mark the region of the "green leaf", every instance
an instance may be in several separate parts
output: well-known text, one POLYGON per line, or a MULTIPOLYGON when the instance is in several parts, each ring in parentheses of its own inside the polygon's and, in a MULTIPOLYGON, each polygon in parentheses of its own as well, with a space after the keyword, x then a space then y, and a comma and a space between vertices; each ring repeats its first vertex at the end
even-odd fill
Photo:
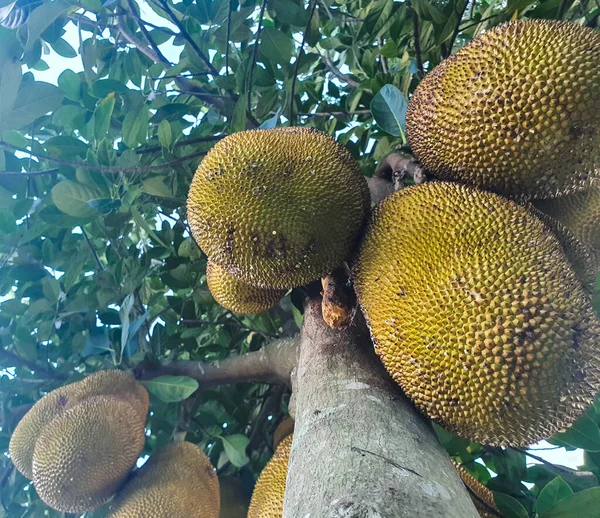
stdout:
POLYGON ((246 128, 246 118, 247 100, 247 96, 243 95, 244 96, 240 96, 235 106, 231 119, 230 128, 230 132, 232 133, 245 130, 246 128))
POLYGON ((59 38, 51 44, 52 48, 54 49, 56 53, 63 57, 68 58, 73 58, 77 57, 77 53, 73 47, 63 38, 59 38))
POLYGON ((48 139, 45 144, 46 149, 54 154, 68 158, 79 157, 83 157, 87 154, 88 146, 82 141, 74 137, 65 135, 59 135, 59 136, 48 139))
POLYGON ((0 65, 2 72, 0 75, 0 98, 2 101, 0 104, 0 128, 2 125, 2 119, 5 112, 10 112, 12 109, 16 99, 22 77, 21 70, 21 65, 18 61, 6 60, 0 60, 0 65))
POLYGON ((567 428, 565 432, 555 435, 549 442, 560 445, 566 445, 573 448, 581 448, 588 451, 595 452, 600 451, 600 430, 597 424, 586 414, 581 415, 571 426, 567 428))
POLYGON ((170 122, 166 120, 162 120, 159 125, 158 130, 158 136, 159 142, 161 146, 167 149, 171 149, 172 142, 172 134, 170 122))
POLYGON ((27 43, 25 47, 25 51, 31 50, 39 37, 49 27, 53 24, 55 20, 69 9, 73 4, 68 0, 56 0, 52 1, 44 2, 33 10, 29 17, 26 25, 27 29, 27 43))
POLYGON ((600 487, 593 487, 564 498, 546 512, 543 518, 570 518, 577 517, 586 518, 596 516, 600 507, 600 487))
POLYGON ((123 139, 124 143, 130 148, 134 148, 146 141, 149 119, 148 109, 146 105, 142 105, 138 110, 128 113, 124 119, 122 131, 123 139))
POLYGON ((494 500, 498 509, 504 518, 530 518, 526 510, 521 503, 512 497, 503 493, 494 493, 494 500))
POLYGON ((556 505, 561 500, 573 494, 573 491, 569 485, 559 476, 557 476, 543 488, 538 497, 536 504, 536 509, 539 516, 543 518, 549 509, 556 505))
POLYGON ((140 190, 152 196, 156 196, 160 197, 169 198, 173 197, 171 190, 165 183, 165 177, 157 177, 159 176, 146 179, 143 183, 140 190))
POLYGON ((94 120, 94 134, 97 140, 102 139, 108 132, 113 111, 115 104, 115 93, 110 93, 107 97, 100 101, 97 106, 93 116, 94 120))
POLYGON ((166 376, 160 376, 151 380, 142 382, 148 391, 164 402, 170 403, 182 401, 190 397, 192 393, 198 389, 199 385, 195 379, 185 376, 166 376))
POLYGON ((284 33, 280 30, 273 28, 267 28, 262 31, 259 44, 261 53, 271 62, 279 64, 288 64, 291 58, 293 50, 293 42, 292 38, 284 33))
POLYGON ((95 216, 99 213, 87 202, 101 197, 99 192, 86 185, 71 181, 64 181, 55 185, 51 191, 54 204, 63 212, 68 215, 86 218, 90 218, 95 216))
POLYGON ((404 96, 395 86, 388 84, 383 87, 372 100, 370 107, 374 118, 377 124, 385 131, 393 136, 400 137, 405 143, 405 119, 407 106, 407 102, 404 96))
POLYGON ((225 452, 232 464, 237 467, 241 467, 247 464, 249 460, 245 452, 250 440, 246 436, 239 434, 235 434, 225 437, 221 437, 221 438, 225 452))
POLYGON ((37 81, 31 81, 22 84, 14 104, 12 110, 4 114, 2 122, 2 130, 11 129, 19 129, 30 124, 38 118, 57 109, 62 102, 64 95, 62 91, 55 86, 48 83, 37 81))
POLYGON ((67 98, 73 101, 79 101, 81 97, 81 80, 78 74, 69 69, 62 72, 58 78, 58 86, 64 93, 67 98))

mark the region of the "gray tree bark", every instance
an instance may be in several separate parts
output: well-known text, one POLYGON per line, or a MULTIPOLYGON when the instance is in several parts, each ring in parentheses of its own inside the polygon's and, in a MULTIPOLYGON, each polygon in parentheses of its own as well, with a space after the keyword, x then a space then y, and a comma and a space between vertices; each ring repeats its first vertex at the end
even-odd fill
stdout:
POLYGON ((416 410, 386 373, 373 351, 369 335, 360 314, 357 324, 344 330, 331 330, 322 320, 319 302, 312 300, 306 306, 294 391, 296 399, 296 421, 287 479, 283 518, 419 518, 478 518, 478 514, 465 488, 428 422, 416 410))

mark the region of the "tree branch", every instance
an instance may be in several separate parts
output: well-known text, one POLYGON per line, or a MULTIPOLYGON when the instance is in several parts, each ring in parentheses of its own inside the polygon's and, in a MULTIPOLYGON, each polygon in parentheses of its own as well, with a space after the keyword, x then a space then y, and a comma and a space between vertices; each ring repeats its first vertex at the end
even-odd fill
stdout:
POLYGON ((42 176, 48 174, 55 174, 59 172, 59 168, 53 168, 53 169, 31 172, 16 172, 8 171, 0 172, 0 176, 14 176, 29 177, 42 176))
POLYGON ((8 366, 23 367, 37 373, 44 375, 51 379, 62 380, 66 380, 68 376, 61 374, 46 367, 37 364, 21 357, 2 348, 0 348, 0 358, 2 361, 2 365, 5 369, 8 366))
POLYGON ((325 52, 320 55, 323 61, 326 66, 333 74, 335 76, 340 80, 345 82, 352 87, 356 87, 360 86, 360 83, 348 77, 338 70, 333 64, 330 59, 325 52))
POLYGON ((83 227, 84 226, 80 226, 82 233, 83 236, 92 254, 97 266, 100 271, 101 271, 105 270, 101 262, 95 249, 83 227))
POLYGON ((252 93, 254 73, 254 69, 256 65, 260 38, 263 26, 263 20, 267 2, 267 0, 262 0, 261 8, 258 22, 258 26, 254 45, 251 64, 250 68, 248 84, 247 105, 247 110, 250 115, 252 111, 251 106, 252 93))
POLYGON ((536 455, 525 449, 515 447, 511 447, 512 450, 516 451, 525 455, 541 463, 549 469, 557 474, 567 474, 571 476, 580 477, 595 477, 594 473, 587 471, 581 471, 562 466, 558 466, 536 455))
POLYGON ((295 88, 300 65, 300 61, 304 53, 304 46, 306 42, 306 37, 310 28, 310 26, 318 1, 319 0, 312 0, 312 4, 310 10, 309 15, 305 29, 303 34, 303 38, 301 43, 296 61, 294 71, 291 88, 290 103, 290 110, 289 125, 292 126, 295 124, 294 109, 294 102, 295 88))
POLYGON ((299 341, 298 337, 277 339, 257 351, 238 356, 231 356, 223 360, 203 362, 178 360, 164 365, 151 364, 142 362, 135 369, 136 377, 143 380, 151 379, 164 375, 181 375, 190 377, 197 380, 201 390, 226 384, 249 382, 255 382, 290 385, 290 375, 296 364, 299 341))

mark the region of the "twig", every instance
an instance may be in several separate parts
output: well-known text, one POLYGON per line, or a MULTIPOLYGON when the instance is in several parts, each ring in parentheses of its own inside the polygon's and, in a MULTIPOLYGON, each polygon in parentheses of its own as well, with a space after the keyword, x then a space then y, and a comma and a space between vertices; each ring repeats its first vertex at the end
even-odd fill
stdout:
POLYGON ((252 113, 251 105, 254 71, 256 64, 260 38, 263 26, 263 20, 267 2, 269 0, 262 0, 261 8, 259 16, 258 25, 254 46, 253 51, 251 64, 250 68, 248 85, 247 104, 247 109, 248 113, 252 113))
POLYGON ((6 362, 13 362, 14 365, 24 367, 34 372, 40 373, 51 379, 62 380, 66 380, 67 376, 56 372, 43 366, 41 366, 34 362, 32 362, 21 357, 2 348, 0 348, 0 358, 2 359, 4 368, 6 366, 6 362))
POLYGON ((104 268, 98 256, 96 251, 91 242, 83 226, 80 226, 82 233, 87 244, 99 269, 103 272, 104 268))
POLYGON ((592 472, 575 470, 565 467, 556 465, 534 454, 527 450, 515 447, 511 447, 513 450, 523 454, 541 463, 547 467, 552 471, 559 474, 564 473, 577 477, 594 477, 594 474, 592 472))
POLYGON ((413 27, 414 43, 417 69, 421 75, 424 71, 423 63, 422 54, 420 43, 420 33, 419 18, 417 13, 414 8, 412 9, 413 27))
MULTIPOLYGON (((57 158, 41 153, 32 153, 38 159, 51 161, 58 164, 69 166, 75 168, 80 168, 93 170, 104 173, 116 174, 123 173, 135 173, 168 169, 180 163, 197 158, 206 154, 206 150, 185 156, 162 164, 122 168, 117 166, 108 166, 91 164, 86 162, 77 162, 57 158)), ((25 153, 30 153, 29 149, 18 147, 0 140, 0 145, 9 149, 25 153)))
POLYGON ((294 102, 295 88, 301 59, 304 54, 304 46, 306 42, 306 39, 310 26, 318 1, 319 0, 312 0, 312 4, 310 10, 309 15, 298 54, 295 65, 291 88, 290 103, 290 110, 289 125, 292 126, 295 124, 294 109, 294 102))
POLYGON ((137 379, 147 380, 164 375, 181 375, 188 376, 198 381, 200 389, 204 389, 232 383, 255 382, 290 385, 290 374, 296 365, 297 353, 300 341, 298 337, 294 337, 276 340, 257 351, 237 356, 231 356, 223 360, 203 362, 184 360, 175 361, 164 365, 142 362, 134 369, 137 379))
MULTIPOLYGON (((191 139, 187 139, 177 143, 172 147, 182 147, 198 143, 218 141, 226 137, 228 135, 217 135, 213 136, 208 136, 195 138, 191 139)), ((135 152, 139 154, 158 152, 162 150, 162 146, 150 146, 136 149, 135 152)))
POLYGON ((226 45, 225 60, 226 74, 230 73, 229 63, 230 41, 231 29, 232 9, 231 0, 228 0, 228 15, 227 19, 226 38, 226 45))
POLYGON ((55 174, 59 172, 59 168, 53 168, 53 169, 31 172, 1 172, 0 175, 3 176, 14 176, 29 177, 42 176, 48 174, 55 174))
MULTIPOLYGON (((387 62, 387 60, 384 56, 380 56, 380 61, 382 69, 383 74, 387 74, 389 70, 387 62)), ((378 39, 377 44, 378 48, 380 49, 382 48, 381 41, 382 40, 378 39)))
POLYGON ((156 54, 154 50, 141 43, 135 36, 130 33, 127 28, 123 17, 119 17, 117 23, 117 27, 119 32, 124 38, 127 42, 134 46, 143 54, 149 59, 153 62, 157 63, 161 61, 160 55, 156 54))
POLYGON ((459 14, 458 19, 456 26, 450 39, 448 42, 448 46, 446 52, 445 58, 449 57, 452 52, 453 45, 460 30, 460 26, 463 17, 468 5, 468 0, 464 0, 464 6, 459 14))
POLYGON ((155 53, 160 60, 162 62, 171 67, 171 64, 168 60, 162 53, 150 35, 144 24, 144 21, 137 15, 135 2, 132 0, 127 0, 128 5, 132 16, 138 21, 138 26, 147 43, 148 43, 155 53))
POLYGON ((350 117, 356 115, 371 115, 371 110, 365 109, 364 110, 344 111, 319 112, 305 113, 301 113, 297 115, 300 117, 330 117, 328 116, 342 117, 346 116, 350 117))
POLYGON ((329 70, 340 80, 345 82, 349 85, 356 88, 356 87, 360 86, 360 83, 348 77, 338 70, 333 64, 325 52, 320 55, 324 63, 329 70))

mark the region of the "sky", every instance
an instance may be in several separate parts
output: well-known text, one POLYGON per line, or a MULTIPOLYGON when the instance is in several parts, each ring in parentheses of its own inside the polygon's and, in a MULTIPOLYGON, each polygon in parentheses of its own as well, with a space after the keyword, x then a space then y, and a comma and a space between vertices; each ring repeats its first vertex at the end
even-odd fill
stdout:
MULTIPOLYGON (((50 68, 45 71, 32 70, 37 80, 56 84, 59 76, 66 68, 77 72, 83 71, 83 67, 79 56, 69 59, 56 54, 52 49, 48 47, 49 53, 42 56, 50 68)), ((583 450, 568 451, 563 448, 557 448, 547 442, 543 441, 529 448, 538 456, 552 463, 574 468, 583 464, 583 450)), ((169 28, 177 32, 176 27, 166 20, 160 17, 144 2, 139 2, 142 17, 145 21, 169 28)), ((77 49, 79 45, 78 27, 71 21, 65 27, 66 33, 63 37, 73 48, 77 49)), ((176 63, 182 47, 174 47, 171 39, 159 46, 161 50, 169 60, 176 63)), ((540 463, 533 459, 527 458, 528 465, 540 463)), ((84 39, 91 34, 84 31, 83 35, 84 39)))

